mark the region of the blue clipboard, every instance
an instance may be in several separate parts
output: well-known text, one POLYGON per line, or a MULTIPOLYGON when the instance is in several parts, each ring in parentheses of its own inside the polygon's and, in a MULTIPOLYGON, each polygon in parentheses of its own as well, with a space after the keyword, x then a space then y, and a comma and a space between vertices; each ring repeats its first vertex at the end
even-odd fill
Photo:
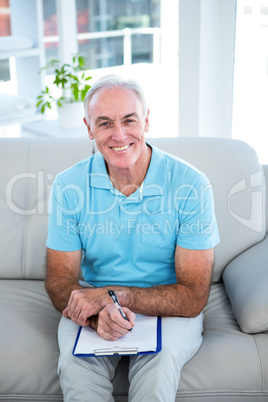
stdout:
MULTIPOLYGON (((135 355, 150 354, 159 353, 162 348, 162 326, 161 317, 157 317, 156 330, 156 348, 153 348, 153 350, 139 350, 139 348, 135 346, 135 339, 131 341, 129 345, 124 345, 123 343, 120 347, 120 342, 116 341, 104 341, 104 346, 94 349, 94 346, 91 345, 90 348, 92 349, 91 353, 84 353, 80 351, 77 351, 77 347, 81 334, 83 328, 87 330, 87 327, 79 327, 74 346, 72 354, 77 357, 91 357, 114 356, 128 356, 135 355)), ((135 331, 133 336, 135 337, 135 331)))

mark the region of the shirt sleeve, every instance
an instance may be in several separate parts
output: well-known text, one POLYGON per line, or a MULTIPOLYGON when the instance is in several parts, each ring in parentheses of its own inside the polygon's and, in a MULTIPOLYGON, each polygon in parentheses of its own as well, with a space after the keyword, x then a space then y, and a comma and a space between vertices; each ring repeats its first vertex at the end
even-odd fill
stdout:
POLYGON ((212 187, 207 178, 204 174, 200 174, 193 185, 185 187, 184 193, 179 202, 179 228, 177 236, 177 244, 182 248, 198 250, 207 249, 215 247, 220 242, 214 207, 214 201, 212 187))
POLYGON ((48 234, 47 241, 47 247, 55 250, 64 251, 74 251, 82 248, 81 241, 77 224, 77 208, 74 208, 72 200, 75 193, 75 188, 70 187, 70 185, 63 185, 57 176, 53 183, 50 195, 49 206, 48 234))

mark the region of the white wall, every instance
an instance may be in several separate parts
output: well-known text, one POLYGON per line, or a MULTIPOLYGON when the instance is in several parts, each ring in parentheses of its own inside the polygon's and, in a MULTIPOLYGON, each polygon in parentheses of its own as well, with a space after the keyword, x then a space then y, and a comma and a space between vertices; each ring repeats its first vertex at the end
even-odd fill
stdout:
POLYGON ((201 136, 232 137, 232 110, 235 32, 236 10, 236 0, 180 0, 179 21, 179 136, 201 136))

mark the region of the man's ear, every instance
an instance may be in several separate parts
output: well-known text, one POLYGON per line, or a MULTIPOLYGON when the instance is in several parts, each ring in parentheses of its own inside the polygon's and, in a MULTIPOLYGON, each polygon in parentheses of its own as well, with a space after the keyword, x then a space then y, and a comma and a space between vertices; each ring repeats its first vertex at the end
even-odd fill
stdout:
POLYGON ((83 120, 86 126, 88 131, 88 135, 91 140, 95 139, 94 138, 94 136, 90 129, 90 127, 86 120, 85 116, 83 119, 83 120))
POLYGON ((147 132, 149 131, 149 115, 150 111, 148 108, 147 114, 145 120, 145 124, 144 131, 147 132))

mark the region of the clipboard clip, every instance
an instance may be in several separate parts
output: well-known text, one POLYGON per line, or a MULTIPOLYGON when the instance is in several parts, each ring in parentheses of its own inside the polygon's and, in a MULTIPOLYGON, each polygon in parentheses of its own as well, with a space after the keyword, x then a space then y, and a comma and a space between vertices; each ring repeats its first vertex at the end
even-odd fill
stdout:
POLYGON ((137 354, 138 352, 138 348, 134 347, 125 348, 121 348, 117 346, 112 347, 114 348, 95 349, 94 351, 94 355, 97 356, 110 356, 114 355, 114 356, 118 355, 119 356, 124 355, 128 355, 137 354))

